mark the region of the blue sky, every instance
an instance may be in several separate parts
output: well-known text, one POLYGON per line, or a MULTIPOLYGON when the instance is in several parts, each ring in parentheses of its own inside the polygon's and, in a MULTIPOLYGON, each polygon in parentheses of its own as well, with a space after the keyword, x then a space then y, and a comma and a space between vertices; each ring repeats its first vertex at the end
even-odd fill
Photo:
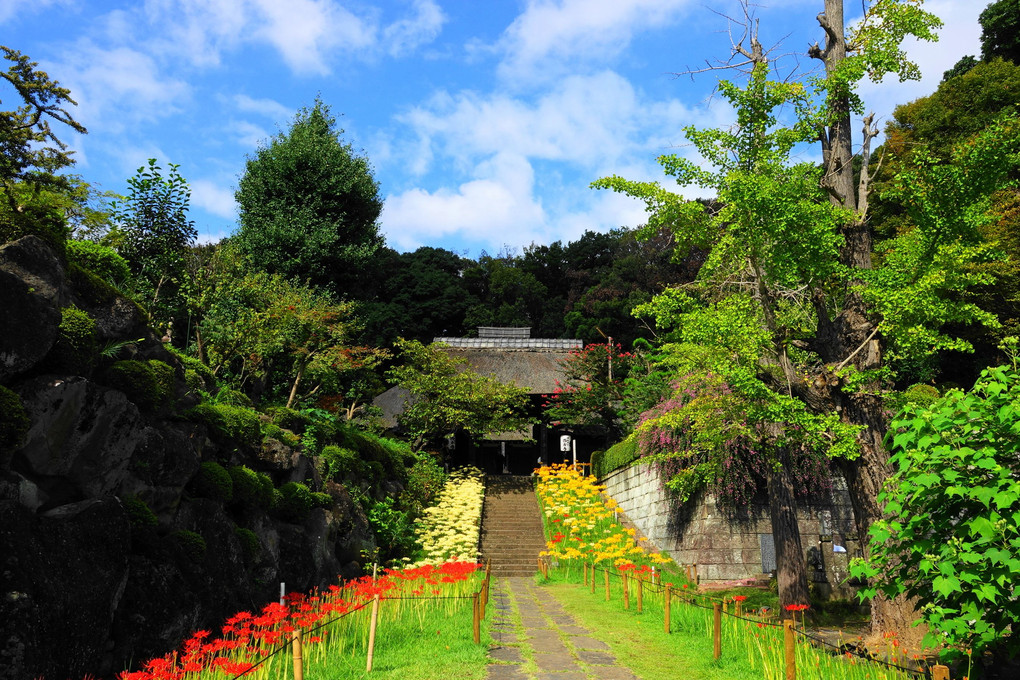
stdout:
MULTIPOLYGON (((89 130, 87 137, 58 132, 78 153, 77 173, 106 190, 125 191, 127 178, 149 157, 176 163, 192 187, 192 215, 203 240, 217 240, 236 229, 233 193, 247 157, 319 94, 339 117, 345 139, 370 158, 385 204, 380 226, 389 246, 402 251, 430 244, 470 255, 576 238, 585 231, 642 224, 642 207, 632 199, 587 188, 593 179, 614 173, 637 180, 661 178, 655 157, 666 152, 688 153, 681 127, 727 124, 732 117, 713 92, 718 72, 679 78, 673 74, 729 56, 728 16, 741 16, 737 2, 725 0, 394 0, 390 2, 331 0, 0 0, 0 43, 22 51, 70 90, 79 104, 74 114, 89 130)), ((943 72, 965 54, 980 54, 977 17, 987 2, 975 0, 931 0, 924 6, 944 19, 940 43, 908 48, 925 73, 922 82, 869 84, 863 90, 868 107, 887 120, 895 105, 933 92, 943 72)), ((814 20, 823 0, 775 0, 757 5, 763 43, 788 66, 816 67, 804 54, 808 45, 824 36, 814 20)), ((12 91, 0 90, 4 106, 13 105, 12 91)), ((860 3, 847 2, 848 18, 860 3)))

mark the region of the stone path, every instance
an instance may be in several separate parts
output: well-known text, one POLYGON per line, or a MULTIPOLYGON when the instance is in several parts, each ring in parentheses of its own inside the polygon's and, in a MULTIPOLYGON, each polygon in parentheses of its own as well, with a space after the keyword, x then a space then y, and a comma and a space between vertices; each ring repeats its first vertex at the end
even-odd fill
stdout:
POLYGON ((491 620, 491 630, 495 645, 491 648, 487 679, 495 680, 638 680, 630 670, 617 664, 606 643, 591 636, 590 631, 579 625, 547 591, 535 585, 531 577, 513 577, 494 580, 487 615, 491 620), (518 614, 521 625, 515 624, 518 614))

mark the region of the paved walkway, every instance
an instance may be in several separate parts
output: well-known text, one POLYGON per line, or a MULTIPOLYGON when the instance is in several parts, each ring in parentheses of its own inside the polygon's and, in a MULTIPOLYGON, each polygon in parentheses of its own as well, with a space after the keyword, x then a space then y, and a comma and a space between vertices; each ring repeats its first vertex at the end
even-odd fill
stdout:
POLYGON ((606 643, 592 637, 590 631, 578 625, 549 592, 535 585, 531 577, 511 577, 494 580, 487 614, 491 619, 491 631, 496 644, 490 650, 490 662, 487 679, 495 680, 638 680, 630 670, 617 664, 606 643), (515 624, 518 613, 520 626, 515 624), (536 669, 533 673, 525 669, 536 669))

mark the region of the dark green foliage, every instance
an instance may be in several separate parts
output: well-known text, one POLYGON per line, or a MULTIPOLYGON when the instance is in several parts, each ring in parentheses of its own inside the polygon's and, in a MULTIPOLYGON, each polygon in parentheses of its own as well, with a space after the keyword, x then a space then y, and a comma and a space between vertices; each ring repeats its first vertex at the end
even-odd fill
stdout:
POLYGON ((133 529, 142 530, 146 530, 155 529, 158 525, 158 519, 156 515, 147 504, 140 497, 133 495, 121 497, 121 503, 127 513, 129 521, 133 529))
POLYGON ((197 392, 206 389, 206 385, 203 379, 198 372, 190 368, 186 368, 184 374, 185 384, 190 392, 197 392))
POLYGON ((192 562, 199 565, 203 560, 205 556, 207 548, 205 539, 199 534, 195 532, 187 530, 175 530, 169 535, 169 539, 173 545, 175 549, 182 553, 192 562))
POLYGON ((273 424, 298 434, 304 433, 305 429, 311 422, 311 418, 307 415, 297 410, 281 406, 273 406, 265 409, 266 415, 270 416, 273 424))
POLYGON ((311 495, 314 507, 321 508, 328 510, 332 508, 333 504, 333 500, 330 494, 322 492, 312 492, 311 495))
POLYGON ((601 450, 596 450, 592 452, 590 459, 591 474, 597 477, 601 477, 604 473, 604 462, 605 452, 601 450))
POLYGON ((984 9, 979 17, 979 22, 982 27, 981 43, 983 60, 989 61, 995 58, 1001 58, 1020 65, 1020 0, 999 0, 990 4, 984 9))
POLYGON ((596 469, 596 459, 594 454, 592 460, 592 473, 600 478, 621 467, 628 465, 639 458, 638 445, 637 439, 632 436, 614 445, 604 452, 599 459, 599 467, 596 469))
POLYGON ((92 241, 71 240, 67 242, 66 250, 68 263, 77 265, 110 283, 121 284, 127 281, 131 275, 127 261, 111 248, 92 241))
POLYGON ((942 81, 944 82, 967 73, 976 66, 980 62, 972 55, 968 55, 963 57, 950 69, 944 72, 942 81))
POLYGON ((387 478, 402 482, 407 479, 407 460, 415 460, 410 448, 406 443, 373 435, 353 428, 348 427, 340 430, 338 438, 343 446, 352 450, 356 453, 358 459, 369 465, 377 479, 387 478), (380 467, 374 469, 371 463, 378 463, 380 467))
POLYGON ((407 482, 401 497, 401 505, 414 514, 420 514, 426 507, 430 507, 446 482, 447 476, 434 457, 427 453, 421 453, 408 472, 407 482))
POLYGON ((272 483, 266 474, 264 479, 257 473, 244 465, 237 465, 229 468, 229 475, 232 481, 233 489, 233 502, 264 509, 268 509, 272 502, 272 483), (264 482, 268 480, 268 488, 264 482))
POLYGON ((71 263, 68 267, 67 273, 72 288, 80 299, 88 305, 100 305, 110 302, 120 295, 119 291, 105 279, 75 263, 71 263))
POLYGON ((298 482, 288 482, 279 488, 279 497, 276 509, 281 518, 287 521, 298 523, 304 522, 315 505, 315 501, 307 486, 298 482))
POLYGON ((202 389, 207 391, 211 391, 215 388, 217 383, 216 378, 211 369, 200 360, 194 357, 188 355, 168 344, 167 348, 182 364, 186 370, 190 370, 197 374, 203 384, 202 389))
POLYGON ((376 538, 376 542, 380 550, 380 560, 384 562, 398 557, 413 554, 417 547, 417 543, 414 530, 414 522, 411 513, 399 509, 393 498, 387 497, 372 504, 368 512, 368 519, 376 538))
POLYGON ((308 418, 301 438, 301 442, 305 455, 312 456, 318 455, 323 447, 332 442, 336 441, 338 433, 340 432, 335 415, 327 411, 319 409, 308 409, 301 414, 308 418))
POLYGON ((241 546, 243 556, 246 563, 251 564, 256 562, 261 552, 262 546, 261 542, 257 535, 252 531, 248 529, 240 527, 235 527, 235 534, 241 546))
POLYGON ((299 445, 301 441, 300 437, 292 432, 272 423, 260 422, 261 433, 263 440, 268 439, 274 439, 287 445, 288 446, 295 447, 299 445))
POLYGON ((363 475, 367 468, 355 452, 350 449, 334 445, 326 445, 320 453, 322 460, 322 473, 325 478, 337 481, 341 481, 363 475))
POLYGON ((189 419, 206 425, 209 429, 212 436, 222 443, 232 443, 239 446, 253 449, 259 446, 262 438, 259 419, 257 413, 250 409, 224 404, 210 404, 204 403, 196 406, 188 411, 186 415, 189 419))
POLYGON ((0 385, 0 451, 16 448, 20 445, 31 424, 23 406, 20 396, 6 387, 0 385))
POLYGON ((202 462, 198 472, 189 484, 189 488, 196 496, 229 503, 234 497, 234 489, 232 475, 221 465, 213 461, 202 462))
POLYGON ((354 274, 363 269, 365 262, 381 244, 376 221, 381 211, 382 203, 368 161, 341 140, 342 130, 337 128, 328 106, 317 99, 312 108, 302 108, 287 131, 277 135, 248 159, 235 196, 240 207, 239 232, 232 238, 239 250, 255 267, 320 286, 331 286, 335 292, 346 292, 354 274))
POLYGON ((85 312, 71 305, 62 309, 58 337, 50 356, 54 370, 86 376, 90 375, 96 363, 98 350, 95 321, 85 312))
POLYGON ((246 395, 240 391, 228 388, 223 388, 216 394, 216 403, 242 407, 250 409, 253 408, 253 401, 246 395))
POLYGON ((125 393, 127 397, 141 409, 155 411, 164 407, 172 396, 173 378, 173 369, 166 364, 157 360, 144 361, 134 360, 123 360, 115 363, 103 373, 103 381, 108 385, 125 393))

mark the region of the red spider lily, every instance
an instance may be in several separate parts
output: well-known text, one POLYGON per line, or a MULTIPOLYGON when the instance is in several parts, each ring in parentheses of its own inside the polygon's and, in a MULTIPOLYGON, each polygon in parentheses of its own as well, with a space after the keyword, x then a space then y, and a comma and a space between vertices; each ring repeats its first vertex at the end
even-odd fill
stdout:
POLYGON ((731 597, 733 598, 731 599, 736 602, 742 602, 747 600, 747 596, 739 595, 731 597))
POLYGON ((793 612, 804 611, 810 608, 810 605, 806 604, 791 604, 784 607, 785 610, 793 612))

